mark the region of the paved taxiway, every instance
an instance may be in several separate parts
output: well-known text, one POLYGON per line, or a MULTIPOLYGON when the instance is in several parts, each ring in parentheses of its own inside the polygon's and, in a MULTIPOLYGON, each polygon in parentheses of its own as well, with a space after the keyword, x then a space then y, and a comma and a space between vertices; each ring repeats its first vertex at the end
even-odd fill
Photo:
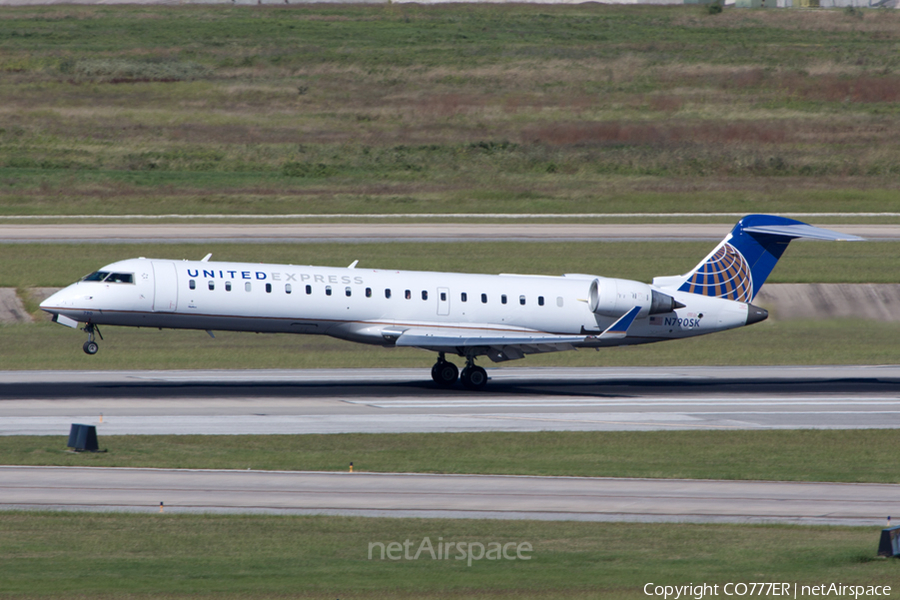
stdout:
POLYGON ((816 524, 879 525, 887 515, 900 513, 900 485, 551 477, 459 475, 127 469, 40 467, 0 467, 0 507, 90 510, 158 511, 162 501, 167 512, 251 512, 445 518, 481 518, 600 521, 773 522, 816 524))
MULTIPOLYGON (((245 242, 368 241, 432 241, 477 240, 486 241, 501 240, 520 241, 575 240, 597 241, 602 240, 721 240, 732 228, 731 224, 707 224, 685 223, 653 224, 513 223, 484 224, 476 223, 421 223, 399 224, 394 223, 236 224, 113 224, 95 223, 88 227, 74 227, 69 224, 0 224, 0 243, 30 242, 83 243, 148 243, 245 242)), ((836 224, 827 228, 869 239, 900 240, 900 224, 836 224)))
POLYGON ((0 435, 66 435, 72 422, 98 425, 98 434, 256 434, 430 432, 477 431, 848 428, 900 428, 900 366, 801 366, 797 367, 507 368, 488 370, 492 379, 484 392, 468 392, 460 386, 446 390, 431 382, 428 369, 369 369, 226 371, 128 371, 106 372, 46 371, 0 372, 0 435))

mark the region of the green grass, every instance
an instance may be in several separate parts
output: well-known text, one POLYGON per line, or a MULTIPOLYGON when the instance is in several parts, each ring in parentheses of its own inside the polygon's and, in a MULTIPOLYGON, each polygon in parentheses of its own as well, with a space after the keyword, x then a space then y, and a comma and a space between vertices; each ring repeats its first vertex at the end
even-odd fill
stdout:
POLYGON ((848 16, 840 11, 730 11, 711 17, 699 6, 583 6, 482 5, 149 6, 8 7, 0 18, 0 91, 7 117, 0 129, 0 214, 236 213, 497 212, 602 212, 759 210, 898 211, 900 83, 900 14, 871 10, 848 16))
MULTIPOLYGON (((899 437, 895 430, 724 431, 472 433, 209 436, 205 435, 105 436, 100 425, 100 444, 108 453, 65 453, 66 438, 46 436, 0 436, 0 460, 3 464, 32 465, 328 471, 346 471, 352 461, 355 471, 661 478, 899 483, 894 451, 899 437)), ((107 413, 104 420, 114 423, 115 415, 107 413)))
MULTIPOLYGON (((101 352, 91 357, 81 351, 86 334, 51 323, 0 326, 0 370, 62 369, 90 370, 149 369, 282 369, 412 367, 421 368, 422 381, 428 381, 435 354, 418 350, 374 347, 317 336, 216 332, 216 340, 201 331, 181 331, 103 327, 104 340, 99 342, 101 352)), ((645 345, 536 355, 502 365, 485 362, 486 368, 577 366, 776 365, 895 364, 900 353, 900 323, 851 320, 820 321, 768 321, 748 327, 701 337, 645 345)))
POLYGON ((0 588, 5 598, 472 598, 641 598, 644 584, 682 585, 705 582, 720 587, 729 582, 775 581, 814 585, 833 582, 860 585, 892 585, 898 581, 898 561, 875 559, 879 531, 873 528, 652 524, 354 518, 348 517, 197 516, 2 512, 0 516, 0 588), (435 560, 424 554, 417 560, 368 560, 369 543, 411 540, 414 551, 426 536, 436 545, 439 538, 445 542, 530 543, 533 548, 530 561, 474 561, 470 568, 463 559, 435 560))

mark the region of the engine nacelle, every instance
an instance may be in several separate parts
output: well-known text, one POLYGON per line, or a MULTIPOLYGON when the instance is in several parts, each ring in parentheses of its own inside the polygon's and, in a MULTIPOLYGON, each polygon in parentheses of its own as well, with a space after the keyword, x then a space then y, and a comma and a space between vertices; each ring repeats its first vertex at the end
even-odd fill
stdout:
POLYGON ((655 314, 668 313, 682 307, 673 297, 653 289, 649 285, 639 282, 630 280, 603 278, 597 278, 592 281, 589 290, 589 309, 596 314, 609 317, 620 317, 635 306, 642 306, 639 317, 655 314))

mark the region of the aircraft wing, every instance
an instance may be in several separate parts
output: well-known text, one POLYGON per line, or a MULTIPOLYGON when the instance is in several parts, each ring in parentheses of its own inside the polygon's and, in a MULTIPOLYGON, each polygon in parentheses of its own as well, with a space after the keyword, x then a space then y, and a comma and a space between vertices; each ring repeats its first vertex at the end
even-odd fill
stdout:
POLYGON ((478 348, 494 362, 523 358, 525 355, 575 349, 573 344, 586 341, 587 335, 558 335, 533 332, 514 332, 488 331, 476 329, 448 329, 411 328, 405 330, 396 338, 395 345, 402 347, 415 347, 433 351, 453 353, 464 353, 468 349, 478 348))

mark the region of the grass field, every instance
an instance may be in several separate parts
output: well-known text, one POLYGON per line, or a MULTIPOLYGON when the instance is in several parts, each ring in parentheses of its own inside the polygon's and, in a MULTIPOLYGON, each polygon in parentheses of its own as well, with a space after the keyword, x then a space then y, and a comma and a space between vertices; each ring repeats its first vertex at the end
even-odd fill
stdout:
POLYGON ((7 7, 0 16, 0 115, 0 214, 489 212, 802 211, 900 211, 900 121, 896 119, 900 98, 900 15, 891 10, 825 11, 728 11, 710 16, 703 7, 470 5, 403 5, 211 6, 77 6, 7 7))
MULTIPOLYGON (((900 483, 894 455, 899 433, 891 430, 716 431, 628 432, 584 432, 286 435, 210 436, 206 435, 132 436, 105 436, 99 425, 100 444, 108 453, 65 453, 65 436, 0 436, 0 454, 3 464, 32 465, 324 471, 346 471, 351 461, 356 471, 434 473, 544 475, 558 476, 900 483)), ((115 422, 115 415, 107 413, 106 422, 115 422)))
MULTIPOLYGON (((422 382, 430 385, 430 368, 434 362, 435 354, 421 350, 372 347, 320 336, 216 332, 213 340, 204 332, 104 327, 100 353, 93 356, 84 355, 81 348, 87 334, 47 322, 38 324, 0 325, 0 368, 5 370, 60 369, 102 370, 135 369, 295 369, 300 368, 417 367, 422 369, 422 382)), ((484 367, 599 366, 755 365, 896 364, 900 351, 900 323, 851 320, 767 322, 749 327, 696 338, 645 345, 536 355, 500 366, 484 360, 484 367)))
POLYGON ((879 532, 872 528, 650 524, 356 518, 342 517, 199 516, 1 512, 0 517, 0 588, 6 598, 449 598, 641 598, 644 584, 680 585, 706 583, 719 585, 719 597, 725 583, 763 581, 819 585, 834 582, 858 585, 894 585, 893 598, 900 575, 897 561, 875 558, 879 532), (412 556, 426 536, 432 542, 531 543, 530 560, 480 560, 467 567, 467 560, 434 560, 424 552, 418 560, 392 560, 367 559, 370 542, 412 541, 412 556))

